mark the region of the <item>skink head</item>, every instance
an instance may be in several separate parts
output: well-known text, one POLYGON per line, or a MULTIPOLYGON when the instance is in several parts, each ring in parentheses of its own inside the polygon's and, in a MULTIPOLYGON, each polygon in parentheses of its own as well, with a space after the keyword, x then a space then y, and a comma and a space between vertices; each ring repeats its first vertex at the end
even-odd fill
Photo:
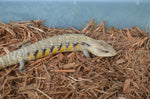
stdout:
POLYGON ((106 42, 102 40, 93 40, 92 42, 88 42, 90 46, 88 48, 89 52, 90 52, 96 56, 104 57, 108 57, 116 55, 116 52, 114 48, 106 42))

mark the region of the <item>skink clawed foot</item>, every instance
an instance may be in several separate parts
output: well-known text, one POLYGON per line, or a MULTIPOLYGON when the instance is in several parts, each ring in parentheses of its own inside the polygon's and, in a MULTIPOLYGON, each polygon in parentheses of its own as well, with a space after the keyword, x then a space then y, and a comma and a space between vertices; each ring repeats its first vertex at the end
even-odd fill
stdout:
POLYGON ((24 65, 24 60, 22 60, 18 63, 20 64, 19 69, 20 74, 21 73, 25 72, 27 71, 23 69, 24 65))

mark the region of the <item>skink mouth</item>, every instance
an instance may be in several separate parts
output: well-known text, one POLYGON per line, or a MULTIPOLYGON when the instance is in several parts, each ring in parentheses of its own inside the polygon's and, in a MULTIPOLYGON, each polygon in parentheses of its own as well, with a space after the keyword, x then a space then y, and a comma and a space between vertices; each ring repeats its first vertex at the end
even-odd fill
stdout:
POLYGON ((116 54, 117 53, 113 53, 112 56, 115 56, 116 54))
POLYGON ((116 52, 111 52, 111 55, 114 56, 116 55, 116 52))

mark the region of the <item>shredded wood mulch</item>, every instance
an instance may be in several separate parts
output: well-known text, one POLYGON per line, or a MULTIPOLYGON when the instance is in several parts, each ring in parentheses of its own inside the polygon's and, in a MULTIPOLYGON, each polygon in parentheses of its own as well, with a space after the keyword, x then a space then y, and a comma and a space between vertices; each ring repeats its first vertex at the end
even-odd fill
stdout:
POLYGON ((11 22, 7 24, 0 22, 0 57, 13 51, 19 48, 23 45, 36 42, 45 38, 62 34, 75 33, 80 34, 84 34, 90 37, 97 39, 101 39, 106 41, 112 45, 117 51, 117 55, 113 57, 102 58, 91 55, 92 58, 88 58, 84 56, 82 52, 70 52, 60 53, 52 55, 36 60, 27 62, 25 66, 26 72, 21 74, 18 69, 18 64, 0 70, 0 99, 10 99, 27 99, 25 98, 34 99, 36 98, 43 99, 47 98, 52 99, 88 99, 149 99, 150 97, 150 37, 148 37, 148 31, 146 27, 144 30, 139 29, 137 25, 132 28, 116 29, 118 28, 106 28, 104 21, 98 25, 95 24, 94 20, 88 23, 87 26, 80 30, 70 27, 69 29, 59 28, 54 27, 50 28, 43 26, 41 19, 36 21, 31 21, 11 22))

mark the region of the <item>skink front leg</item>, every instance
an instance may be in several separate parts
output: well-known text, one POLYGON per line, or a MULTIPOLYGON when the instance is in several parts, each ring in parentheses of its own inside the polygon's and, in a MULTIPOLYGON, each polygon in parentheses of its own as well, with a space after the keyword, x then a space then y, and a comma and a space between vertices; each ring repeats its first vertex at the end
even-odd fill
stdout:
POLYGON ((90 58, 90 56, 88 52, 88 50, 83 50, 83 54, 87 57, 90 58))

